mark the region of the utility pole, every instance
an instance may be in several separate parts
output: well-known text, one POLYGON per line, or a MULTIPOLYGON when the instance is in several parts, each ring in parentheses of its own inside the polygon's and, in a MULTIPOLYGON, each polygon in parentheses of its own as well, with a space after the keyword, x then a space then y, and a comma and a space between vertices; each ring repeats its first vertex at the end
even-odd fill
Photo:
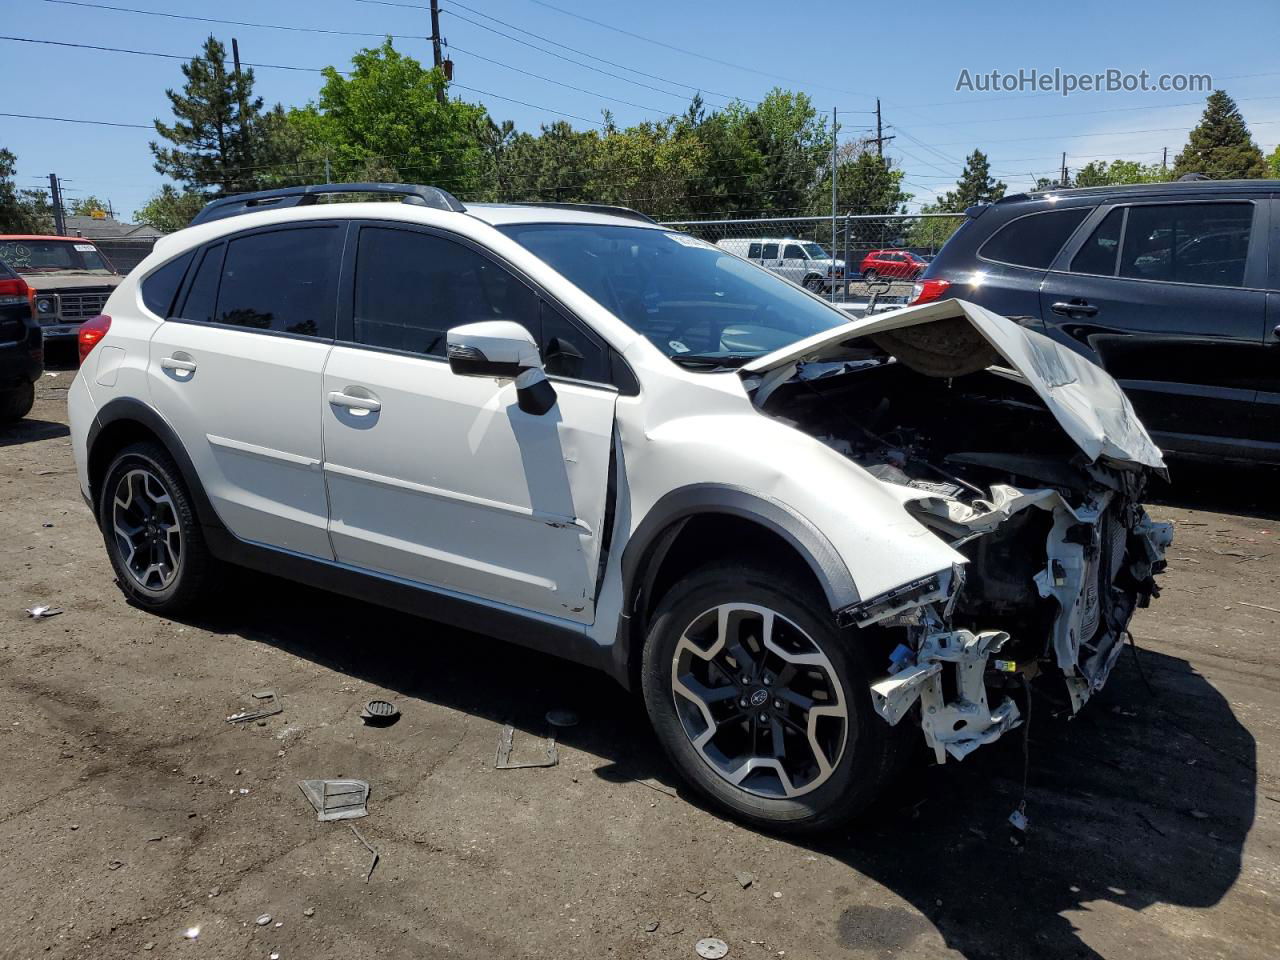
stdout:
POLYGON ((59 178, 52 172, 49 176, 49 180, 56 235, 65 236, 66 232, 59 178))
POLYGON ((1162 170, 1167 170, 1167 160, 1168 148, 1166 145, 1163 149, 1162 164, 1162 170))
POLYGON ((1066 163, 1066 153, 1065 150, 1062 154, 1062 160, 1060 180, 1060 187, 1065 189, 1068 185, 1067 178, 1068 173, 1066 163))
MULTIPOLYGON (((431 0, 430 7, 432 34, 430 38, 432 42, 434 67, 438 70, 444 71, 439 21, 439 13, 438 0, 431 0)), ((437 98, 438 102, 443 105, 446 97, 443 85, 438 89, 437 98)))
POLYGON ((892 135, 887 137, 883 135, 882 128, 882 121, 880 101, 877 97, 876 104, 876 137, 873 139, 877 146, 877 151, 878 157, 883 158, 883 144, 889 140, 896 139, 892 135))
POLYGON ((831 222, 832 234, 830 244, 830 255, 831 267, 830 271, 831 283, 831 302, 835 301, 836 282, 835 269, 837 198, 837 149, 838 145, 837 108, 833 107, 832 112, 832 138, 831 165, 832 188, 831 211, 831 222))

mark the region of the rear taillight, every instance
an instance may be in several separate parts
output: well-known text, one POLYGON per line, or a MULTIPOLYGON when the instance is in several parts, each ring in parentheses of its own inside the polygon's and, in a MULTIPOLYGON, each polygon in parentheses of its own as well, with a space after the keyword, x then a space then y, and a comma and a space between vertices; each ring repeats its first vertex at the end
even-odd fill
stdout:
POLYGON ((942 298, 951 285, 950 281, 938 279, 926 279, 914 283, 909 305, 917 305, 934 301, 942 298))
POLYGON ((0 302, 11 302, 18 299, 30 301, 34 298, 34 293, 23 279, 15 277, 11 279, 0 279, 0 302))
POLYGON ((78 338, 79 359, 82 365, 95 346, 100 342, 110 329, 111 317, 105 314, 93 317, 83 323, 79 329, 78 338))

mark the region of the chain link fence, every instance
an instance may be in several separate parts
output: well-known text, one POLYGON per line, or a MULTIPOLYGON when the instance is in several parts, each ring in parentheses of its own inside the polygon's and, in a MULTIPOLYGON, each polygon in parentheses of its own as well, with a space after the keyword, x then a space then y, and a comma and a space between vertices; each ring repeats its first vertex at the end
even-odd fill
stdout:
POLYGON ((864 305, 874 296, 876 305, 906 303, 914 280, 962 222, 964 214, 850 215, 752 219, 720 219, 665 221, 662 225, 708 241, 843 304, 864 305), (830 261, 834 246, 835 264, 830 261))

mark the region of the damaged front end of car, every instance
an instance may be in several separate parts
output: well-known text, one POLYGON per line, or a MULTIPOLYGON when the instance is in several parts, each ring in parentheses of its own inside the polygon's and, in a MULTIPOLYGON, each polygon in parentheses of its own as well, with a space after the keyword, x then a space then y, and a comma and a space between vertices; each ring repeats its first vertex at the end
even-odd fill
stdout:
POLYGON ((820 342, 803 343, 747 371, 747 385, 759 409, 819 439, 888 487, 919 525, 949 544, 961 558, 953 566, 837 612, 842 623, 894 639, 885 677, 870 688, 876 713, 893 725, 915 716, 938 761, 962 758, 1021 723, 1020 709, 1011 695, 1041 676, 1059 678, 1073 713, 1104 685, 1123 647, 1130 618, 1159 592, 1155 580, 1172 537, 1171 525, 1153 522, 1140 504, 1148 476, 1164 470, 1164 462, 1113 379, 1087 361, 1040 336, 971 304, 951 300, 856 322, 820 342))

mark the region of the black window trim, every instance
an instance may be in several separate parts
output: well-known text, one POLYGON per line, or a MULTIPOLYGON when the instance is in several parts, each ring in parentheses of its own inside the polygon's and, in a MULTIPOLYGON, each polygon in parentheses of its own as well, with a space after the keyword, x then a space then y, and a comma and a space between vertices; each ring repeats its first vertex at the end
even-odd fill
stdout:
POLYGON ((987 237, 979 246, 975 255, 977 259, 984 262, 1017 269, 1034 271, 1043 273, 1051 269, 1066 248, 1071 245, 1077 234, 1092 218, 1092 213, 1097 209, 1087 204, 1056 204, 1047 208, 1031 211, 1008 220, 987 237), (1085 215, 1072 231, 1067 235, 1059 249, 1046 267, 1034 267, 985 256, 982 251, 999 235, 1019 221, 1032 217, 1082 208, 1086 210, 1085 215))
POLYGON ((1271 204, 1263 202, 1270 198, 1260 194, 1256 196, 1205 197, 1197 198, 1145 198, 1133 201, 1117 200, 1101 203, 1069 239, 1050 266, 1048 272, 1068 276, 1078 276, 1145 284, 1160 284, 1199 289, 1230 290, 1266 292, 1270 240, 1269 232, 1271 204), (1124 248, 1130 209, 1139 206, 1159 206, 1221 204, 1235 204, 1248 203, 1254 207, 1243 283, 1239 285, 1204 284, 1181 281, 1118 276, 1119 260, 1124 248), (1111 274, 1097 274, 1072 271, 1069 267, 1075 255, 1111 211, 1117 209, 1124 210, 1115 263, 1111 274), (1080 230, 1088 230, 1081 239, 1080 230))
POLYGON ((365 217, 351 220, 339 278, 339 307, 335 345, 398 355, 418 360, 447 364, 447 357, 429 355, 419 352, 356 342, 354 338, 354 302, 355 262, 358 249, 359 230, 366 227, 396 229, 424 234, 461 244, 510 274, 526 286, 535 296, 541 305, 545 303, 603 351, 606 367, 615 381, 626 379, 626 383, 585 380, 550 373, 546 374, 548 380, 603 390, 625 396, 638 395, 640 383, 624 357, 561 301, 515 265, 503 259, 488 248, 469 237, 437 226, 401 220, 385 220, 365 217), (619 365, 626 371, 626 376, 618 376, 615 371, 619 365))
MULTIPOLYGON (((351 236, 350 221, 341 219, 291 221, 267 225, 222 235, 195 248, 196 256, 187 270, 174 302, 182 306, 173 310, 175 314, 185 310, 192 286, 207 254, 219 247, 219 290, 227 251, 232 241, 253 235, 320 226, 333 226, 343 229, 344 233, 339 251, 339 278, 341 279, 341 264, 345 263, 351 236)), ((179 323, 208 328, 236 331, 253 335, 331 344, 335 343, 341 320, 341 288, 334 300, 335 337, 322 337, 313 335, 248 327, 241 325, 196 320, 176 315, 165 318, 165 322, 179 323)))

